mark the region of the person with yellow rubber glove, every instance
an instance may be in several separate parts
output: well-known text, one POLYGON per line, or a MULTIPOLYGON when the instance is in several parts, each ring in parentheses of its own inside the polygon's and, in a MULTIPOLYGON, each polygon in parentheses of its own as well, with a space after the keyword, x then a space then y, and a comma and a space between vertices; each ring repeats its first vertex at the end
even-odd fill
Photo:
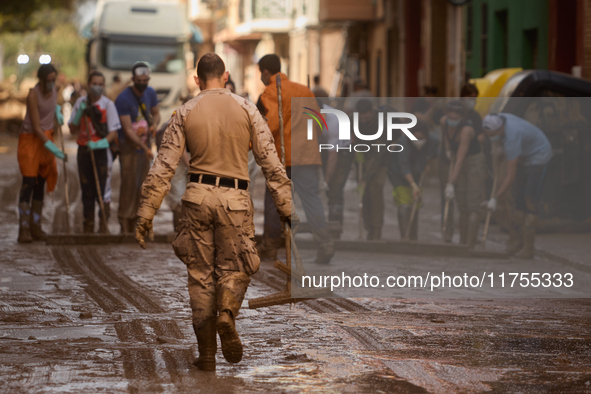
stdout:
POLYGON ((417 140, 412 142, 406 135, 402 135, 397 143, 403 146, 403 151, 391 156, 389 160, 388 177, 394 188, 393 193, 395 203, 398 208, 398 220, 401 239, 405 239, 408 232, 410 241, 418 240, 418 215, 423 193, 418 184, 423 173, 431 160, 437 156, 437 143, 429 137, 428 125, 420 120, 412 131, 417 140), (412 206, 417 202, 417 209, 411 224, 412 206))

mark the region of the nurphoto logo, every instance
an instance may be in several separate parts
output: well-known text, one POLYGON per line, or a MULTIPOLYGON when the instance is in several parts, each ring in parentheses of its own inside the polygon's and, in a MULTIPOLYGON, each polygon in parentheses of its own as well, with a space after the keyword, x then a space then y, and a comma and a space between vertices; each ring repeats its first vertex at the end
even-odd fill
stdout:
MULTIPOLYGON (((399 130, 405 134, 410 140, 416 141, 417 139, 410 130, 417 124, 417 120, 416 116, 410 113, 400 112, 378 112, 378 130, 373 134, 363 134, 359 129, 359 113, 353 112, 353 131, 357 140, 364 141, 375 141, 382 137, 384 130, 384 119, 386 119, 386 137, 387 141, 392 141, 395 130, 399 130), (410 119, 410 123, 397 123, 403 119, 410 119)), ((309 107, 303 107, 306 111, 303 113, 311 117, 307 122, 307 140, 313 140, 313 123, 315 121, 323 132, 328 131, 328 126, 324 116, 321 114, 332 114, 336 116, 338 121, 338 139, 344 141, 351 140, 351 124, 349 116, 345 112, 335 109, 321 109, 320 113, 309 107)), ((351 144, 347 146, 336 146, 332 144, 319 144, 319 151, 327 150, 365 152, 372 150, 381 151, 382 147, 386 151, 395 153, 402 151, 403 147, 399 144, 351 144)))

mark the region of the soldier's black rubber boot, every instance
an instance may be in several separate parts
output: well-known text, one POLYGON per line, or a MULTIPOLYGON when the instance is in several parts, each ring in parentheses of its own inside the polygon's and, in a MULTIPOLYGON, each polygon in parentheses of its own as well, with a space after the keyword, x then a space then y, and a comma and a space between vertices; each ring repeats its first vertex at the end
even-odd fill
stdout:
POLYGON ((243 354, 243 347, 235 327, 234 319, 230 311, 225 310, 220 312, 216 322, 217 331, 220 337, 223 356, 229 363, 237 363, 241 361, 243 354))
POLYGON ((198 344, 199 356, 192 364, 199 369, 205 371, 215 371, 216 365, 216 361, 215 357, 217 350, 216 325, 216 321, 214 317, 212 317, 203 322, 199 327, 193 326, 197 339, 198 344))
POLYGON ((31 208, 30 229, 31 235, 34 240, 47 240, 47 234, 42 230, 41 223, 42 213, 43 201, 33 200, 31 208))

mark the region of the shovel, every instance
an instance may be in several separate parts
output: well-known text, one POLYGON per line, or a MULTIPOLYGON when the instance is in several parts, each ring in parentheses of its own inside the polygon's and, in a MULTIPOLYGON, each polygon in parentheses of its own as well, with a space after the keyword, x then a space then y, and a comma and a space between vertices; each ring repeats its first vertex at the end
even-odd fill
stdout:
MULTIPOLYGON (((102 192, 100 186, 94 152, 91 148, 90 153, 93 170, 95 181, 95 185, 96 187, 98 200, 102 218, 106 225, 108 223, 105 212, 104 208, 103 197, 102 192)), ((91 137, 90 132, 88 118, 87 116, 83 116, 85 121, 87 135, 88 141, 91 141, 91 137)), ((109 234, 108 226, 106 226, 107 232, 109 234)))
MULTIPOLYGON (((486 249, 486 241, 488 233, 492 211, 487 209, 487 213, 485 221, 483 236, 481 240, 481 247, 482 249, 486 249)), ((491 194, 491 199, 495 196, 498 180, 498 171, 494 171, 494 176, 491 194)))

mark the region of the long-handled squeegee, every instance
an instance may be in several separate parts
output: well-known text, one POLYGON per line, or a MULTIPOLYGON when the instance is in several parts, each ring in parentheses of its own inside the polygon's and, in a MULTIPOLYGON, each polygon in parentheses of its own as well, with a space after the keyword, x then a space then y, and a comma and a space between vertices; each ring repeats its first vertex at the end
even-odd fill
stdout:
MULTIPOLYGON (((63 165, 64 187, 65 206, 66 212, 66 233, 70 233, 71 229, 70 228, 69 195, 68 178, 66 160, 62 160, 63 165)), ((65 143, 61 126, 57 119, 57 115, 54 120, 55 126, 56 126, 61 143, 62 152, 66 153, 65 152, 65 143)))
MULTIPOLYGON (((284 264, 278 260, 275 262, 274 267, 287 274, 286 288, 282 291, 269 295, 249 300, 249 308, 252 309, 277 305, 297 303, 312 298, 317 298, 325 296, 329 296, 333 293, 325 288, 308 289, 302 298, 292 298, 291 293, 291 279, 293 275, 300 282, 302 277, 305 273, 301 258, 290 228, 283 219, 282 221, 282 231, 285 239, 286 263, 284 264), (295 268, 297 272, 292 272, 291 267, 291 260, 292 250, 295 257, 295 268)), ((276 77, 278 100, 279 129, 280 133, 281 155, 282 164, 285 166, 286 163, 285 154, 282 96, 281 93, 281 81, 279 72, 276 77)))
MULTIPOLYGON (((95 181, 96 190, 97 192, 97 197, 99 204, 102 219, 105 224, 107 233, 109 233, 108 226, 108 222, 105 211, 104 207, 103 196, 98 175, 96 162, 94 152, 95 150, 89 149, 95 181)), ((89 123, 87 117, 84 117, 87 135, 88 141, 91 142, 91 136, 90 132, 89 123)), ((89 101, 89 106, 91 105, 89 101)))

